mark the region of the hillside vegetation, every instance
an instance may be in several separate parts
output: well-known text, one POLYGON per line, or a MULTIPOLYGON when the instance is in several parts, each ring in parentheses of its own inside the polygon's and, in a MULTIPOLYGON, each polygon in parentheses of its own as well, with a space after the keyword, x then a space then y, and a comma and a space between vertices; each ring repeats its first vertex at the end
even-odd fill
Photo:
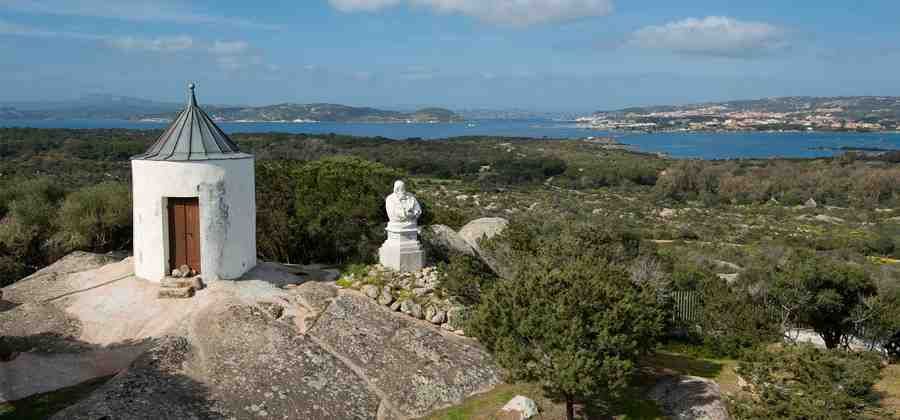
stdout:
MULTIPOLYGON (((891 418, 897 396, 877 393, 894 382, 880 362, 900 355, 900 173, 895 156, 845 155, 837 158, 715 161, 674 160, 620 150, 581 140, 474 137, 433 140, 268 133, 234 135, 241 148, 257 156, 258 248, 260 260, 296 263, 335 263, 364 274, 384 236, 383 200, 395 178, 404 178, 424 206, 422 225, 442 224, 455 229, 478 217, 503 217, 511 221, 502 235, 482 245, 485 252, 497 252, 505 266, 502 271, 466 256, 439 254, 440 294, 469 305, 472 315, 466 328, 491 350, 512 376, 568 416, 581 412, 612 414, 638 402, 644 412, 657 413, 656 408, 627 396, 647 393, 671 371, 684 372, 680 356, 729 361, 727 400, 736 418, 891 418), (676 296, 696 296, 693 319, 676 317, 676 296), (793 344, 798 327, 819 339, 827 350, 793 344), (680 354, 655 353, 656 345, 667 340, 680 354), (524 313, 520 301, 535 305, 524 313)), ((0 285, 10 284, 74 250, 101 252, 131 249, 130 157, 148 147, 159 131, 0 129, 0 285)), ((721 375, 707 372, 703 376, 719 380, 721 375)))

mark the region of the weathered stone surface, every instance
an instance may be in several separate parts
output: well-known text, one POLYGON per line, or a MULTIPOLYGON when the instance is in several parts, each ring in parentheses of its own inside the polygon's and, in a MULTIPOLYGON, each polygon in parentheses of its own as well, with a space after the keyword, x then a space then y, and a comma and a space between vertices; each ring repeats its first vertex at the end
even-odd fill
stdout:
POLYGON ((473 256, 475 255, 475 251, 472 247, 466 240, 450 227, 443 225, 431 225, 423 231, 422 239, 437 252, 445 254, 452 252, 457 252, 473 256))
POLYGON ((804 203, 804 207, 809 208, 817 208, 818 206, 818 204, 814 198, 810 198, 804 203))
POLYGON ((308 281, 294 288, 292 292, 296 294, 303 305, 311 309, 317 314, 325 310, 330 303, 337 295, 337 289, 335 285, 331 283, 312 281, 308 281))
POLYGON ((433 324, 439 325, 444 323, 446 318, 446 313, 442 310, 437 310, 432 316, 427 319, 433 324))
POLYGON ((474 340, 444 336, 435 328, 395 313, 363 297, 350 293, 342 293, 322 315, 310 332, 317 340, 339 354, 346 360, 359 368, 386 396, 397 409, 407 416, 418 417, 443 406, 458 403, 471 394, 487 390, 500 382, 500 371, 487 354, 474 340))
POLYGON ((730 274, 717 274, 717 277, 723 280, 730 285, 736 282, 740 276, 740 274, 738 273, 732 273, 730 274))
MULTIPOLYGON (((85 272, 66 274, 65 282, 71 293, 48 302, 25 303, 0 312, 0 329, 5 337, 0 349, 13 349, 13 358, 28 362, 44 352, 64 352, 84 359, 100 346, 105 350, 109 344, 156 339, 165 335, 181 337, 141 358, 96 393, 57 417, 78 419, 235 418, 405 418, 423 415, 500 383, 499 370, 475 341, 449 335, 439 328, 395 312, 352 290, 339 294, 334 283, 310 281, 288 288, 299 277, 276 265, 249 273, 242 281, 212 281, 206 290, 187 301, 158 300, 159 285, 135 278, 128 260, 85 272)), ((409 300, 406 310, 415 316, 423 317, 421 305, 409 300)), ((39 281, 28 285, 28 297, 40 296, 30 290, 44 285, 39 281)), ((132 357, 124 353, 115 362, 124 367, 132 357)), ((444 311, 450 306, 447 302, 429 301, 444 311)), ((37 375, 29 380, 57 383, 37 375)), ((401 303, 394 301, 390 306, 400 309, 401 303)), ((419 281, 409 274, 409 284, 419 281)))
MULTIPOLYGON (((0 313, 0 337, 6 337, 7 341, 12 337, 28 337, 30 341, 41 341, 41 335, 51 336, 56 339, 63 337, 77 337, 81 331, 81 325, 79 321, 68 314, 62 309, 52 304, 26 303, 0 313)), ((37 347, 42 347, 36 343, 33 343, 37 347)))
POLYGON ((400 310, 402 305, 402 302, 398 301, 396 301, 390 305, 390 309, 395 312, 400 310))
POLYGON ((659 217, 667 219, 673 217, 677 214, 676 210, 668 208, 662 208, 658 213, 659 217))
POLYGON ((57 413, 51 419, 58 420, 85 420, 108 419, 124 420, 165 419, 223 419, 228 418, 212 408, 212 402, 207 399, 208 389, 202 384, 193 380, 183 372, 183 366, 191 354, 191 347, 185 338, 163 338, 153 349, 137 359, 127 370, 119 374, 85 399, 57 413))
POLYGON ((380 290, 378 286, 372 285, 365 285, 361 288, 361 292, 368 297, 372 299, 376 299, 379 295, 380 294, 380 290))
POLYGON ((139 356, 148 349, 144 342, 130 343, 114 346, 95 346, 69 338, 45 335, 37 337, 0 337, 0 403, 18 400, 34 395, 53 391, 63 388, 77 385, 96 378, 114 375, 125 369, 139 356))
POLYGON ((539 412, 537 405, 534 401, 524 396, 518 395, 503 406, 498 414, 502 415, 504 419, 517 420, 526 420, 537 416, 539 412))
POLYGON ((507 251, 503 245, 490 250, 480 245, 480 241, 490 239, 499 234, 505 229, 508 224, 508 220, 501 218, 484 218, 474 220, 465 225, 458 233, 474 250, 477 256, 486 264, 498 275, 505 278, 510 278, 515 276, 512 267, 505 263, 507 259, 504 255, 507 251))
POLYGON ((671 418, 681 420, 695 419, 700 420, 728 420, 730 417, 723 401, 719 387, 714 381, 702 378, 689 376, 670 376, 660 379, 651 391, 649 395, 662 409, 671 418))
POLYGON ((401 312, 414 318, 420 319, 424 316, 421 305, 417 303, 410 299, 401 302, 400 309, 401 312))
POLYGON ((480 250, 478 242, 483 239, 490 239, 503 231, 508 224, 508 220, 503 218, 482 218, 471 221, 461 228, 458 235, 477 252, 480 250))
POLYGON ((160 287, 165 288, 180 288, 193 287, 193 282, 189 279, 177 277, 167 278, 162 279, 160 283, 160 287))
POLYGON ((306 336, 298 335, 289 325, 274 321, 256 307, 236 305, 230 305, 223 308, 210 308, 197 316, 192 327, 195 338, 193 342, 203 356, 201 364, 192 367, 204 376, 219 409, 237 418, 262 417, 308 419, 328 418, 343 419, 375 419, 380 400, 353 371, 306 336))
POLYGON ((17 304, 41 301, 61 296, 81 288, 77 281, 70 281, 70 275, 100 268, 105 265, 122 259, 121 255, 105 254, 98 254, 83 252, 73 252, 52 264, 13 284, 4 288, 4 299, 17 304))
POLYGON ((186 287, 182 287, 174 288, 170 287, 166 288, 160 288, 158 294, 158 299, 185 299, 193 297, 195 291, 193 287, 190 286, 186 287))
POLYGON ((380 295, 378 296, 378 300, 379 304, 387 306, 391 304, 394 300, 390 285, 382 287, 380 295))

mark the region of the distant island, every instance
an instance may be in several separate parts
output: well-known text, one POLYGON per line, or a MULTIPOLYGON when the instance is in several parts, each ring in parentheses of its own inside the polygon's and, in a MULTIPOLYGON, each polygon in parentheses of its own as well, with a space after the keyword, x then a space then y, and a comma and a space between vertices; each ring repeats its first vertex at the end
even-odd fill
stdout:
MULTIPOLYGON (((284 103, 275 105, 261 106, 208 106, 207 111, 214 120, 228 122, 301 122, 305 123, 320 122, 377 123, 435 123, 462 122, 464 118, 450 110, 441 108, 425 108, 411 112, 406 112, 323 103, 307 104, 284 103)), ((168 122, 176 116, 184 104, 160 102, 114 95, 87 95, 80 98, 68 101, 0 103, 0 120, 53 120, 76 119, 111 119, 156 122, 168 122)))
POLYGON ((785 97, 683 105, 636 107, 610 111, 599 111, 589 116, 577 118, 576 122, 585 127, 604 130, 645 131, 649 132, 664 131, 837 131, 876 132, 900 130, 900 97, 867 97, 785 97))

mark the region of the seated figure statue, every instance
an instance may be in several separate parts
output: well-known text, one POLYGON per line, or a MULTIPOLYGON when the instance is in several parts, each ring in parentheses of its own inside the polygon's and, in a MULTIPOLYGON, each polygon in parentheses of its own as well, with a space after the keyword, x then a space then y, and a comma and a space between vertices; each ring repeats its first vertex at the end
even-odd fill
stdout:
POLYGON ((389 221, 387 225, 387 239, 379 250, 379 262, 384 266, 399 271, 411 272, 420 270, 424 265, 424 251, 418 239, 418 228, 417 221, 422 213, 421 206, 415 197, 407 192, 403 181, 397 180, 394 185, 394 191, 385 199, 385 206, 389 221))

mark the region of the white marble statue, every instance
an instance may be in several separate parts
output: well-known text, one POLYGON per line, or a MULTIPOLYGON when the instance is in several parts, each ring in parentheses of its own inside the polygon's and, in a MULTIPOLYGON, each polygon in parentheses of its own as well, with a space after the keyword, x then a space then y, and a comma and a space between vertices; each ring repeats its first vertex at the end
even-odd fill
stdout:
POLYGON ((397 180, 394 185, 394 192, 387 197, 385 201, 387 214, 389 219, 388 230, 417 228, 417 221, 422 212, 418 201, 413 195, 406 192, 404 181, 397 180))
POLYGON ((397 270, 411 272, 420 270, 424 265, 424 251, 418 239, 418 227, 417 222, 422 213, 422 209, 416 198, 405 190, 405 183, 399 180, 394 183, 394 191, 385 200, 385 206, 389 221, 387 225, 387 239, 379 250, 379 261, 383 266, 397 270))

